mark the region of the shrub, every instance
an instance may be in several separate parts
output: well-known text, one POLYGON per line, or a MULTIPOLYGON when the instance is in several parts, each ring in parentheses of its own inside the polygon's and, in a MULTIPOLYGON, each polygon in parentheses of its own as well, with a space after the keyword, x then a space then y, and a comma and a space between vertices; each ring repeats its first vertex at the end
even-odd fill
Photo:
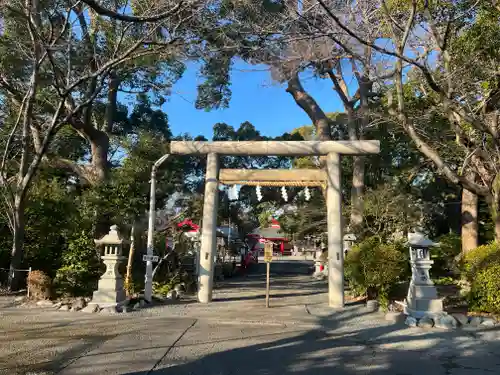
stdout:
POLYGON ((472 284, 469 299, 469 304, 472 309, 478 311, 482 311, 492 313, 500 313, 500 261, 499 263, 493 264, 484 269, 477 272, 474 282, 472 284))
POLYGON ((101 266, 93 239, 85 232, 81 232, 70 240, 68 244, 68 249, 63 255, 62 261, 63 263, 62 267, 57 270, 55 280, 56 293, 67 296, 86 296, 91 295, 93 291, 97 289, 97 285, 100 274, 104 271, 101 266))
POLYGON ((27 284, 29 289, 30 297, 37 299, 47 299, 51 297, 51 287, 52 285, 51 278, 42 271, 36 270, 30 272, 27 279, 27 284))
POLYGON ((469 307, 474 310, 495 313, 500 313, 500 248, 498 243, 489 243, 491 244, 481 246, 466 253, 461 260, 462 277, 467 280, 470 285, 470 289, 468 293, 469 307))
POLYGON ((492 264, 500 263, 500 248, 497 242, 492 242, 492 243, 485 245, 479 247, 468 252, 462 257, 461 262, 461 266, 462 274, 468 281, 473 282, 478 272, 492 264))
POLYGON ((174 289, 175 285, 181 282, 182 278, 180 274, 175 274, 169 281, 165 283, 153 282, 153 293, 157 295, 167 296, 168 292, 174 289))
POLYGON ((350 286, 354 292, 360 295, 366 294, 370 298, 377 298, 384 309, 388 307, 388 297, 391 286, 403 278, 407 275, 408 265, 404 247, 399 243, 381 243, 379 237, 371 237, 352 247, 352 248, 347 254, 345 264, 345 273, 350 286))

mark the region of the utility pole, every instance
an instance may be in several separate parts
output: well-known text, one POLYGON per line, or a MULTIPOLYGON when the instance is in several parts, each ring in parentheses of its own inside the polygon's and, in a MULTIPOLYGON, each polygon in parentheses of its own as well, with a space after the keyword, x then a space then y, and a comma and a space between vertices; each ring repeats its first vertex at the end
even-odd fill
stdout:
POLYGON ((156 173, 159 167, 169 158, 170 154, 166 154, 156 161, 152 167, 150 185, 150 204, 148 226, 147 246, 146 265, 144 296, 146 301, 151 302, 152 300, 152 287, 153 265, 153 258, 154 254, 153 250, 154 244, 154 232, 156 217, 155 207, 156 201, 156 173))

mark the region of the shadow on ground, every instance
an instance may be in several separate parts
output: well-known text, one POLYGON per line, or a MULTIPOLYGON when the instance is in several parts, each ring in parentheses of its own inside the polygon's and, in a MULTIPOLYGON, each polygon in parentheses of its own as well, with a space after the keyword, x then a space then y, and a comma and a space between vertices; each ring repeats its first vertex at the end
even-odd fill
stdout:
MULTIPOLYGON (((173 355, 171 348, 155 369, 147 373, 153 375, 247 375, 262 374, 271 375, 290 374, 302 375, 381 374, 403 375, 418 374, 432 375, 437 374, 447 375, 500 374, 500 341, 481 340, 481 336, 490 333, 498 335, 498 329, 475 333, 432 331, 418 331, 399 325, 393 325, 336 333, 334 330, 346 322, 341 319, 332 324, 331 320, 327 318, 323 320, 324 328, 311 330, 301 334, 272 341, 212 353, 191 361, 180 355, 173 355)), ((125 375, 144 375, 144 372, 130 372, 125 375)), ((212 341, 204 345, 215 345, 212 341)), ((196 351, 194 346, 189 350, 196 351)))

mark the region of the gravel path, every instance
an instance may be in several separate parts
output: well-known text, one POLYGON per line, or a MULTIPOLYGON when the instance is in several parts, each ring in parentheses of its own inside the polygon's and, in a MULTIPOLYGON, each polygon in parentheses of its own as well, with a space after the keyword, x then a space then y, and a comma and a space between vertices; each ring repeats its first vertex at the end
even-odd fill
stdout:
POLYGON ((146 309, 129 314, 110 315, 52 311, 47 309, 24 309, 4 307, 0 312, 0 374, 49 374, 72 375, 82 374, 221 375, 271 375, 296 374, 301 375, 342 374, 447 375, 500 374, 500 333, 498 329, 470 331, 445 331, 414 329, 385 321, 380 314, 370 313, 362 306, 351 306, 342 311, 333 311, 325 305, 325 284, 313 282, 309 276, 282 276, 273 278, 271 308, 265 310, 263 296, 263 277, 258 275, 226 282, 214 294, 215 302, 208 305, 189 303, 146 309))

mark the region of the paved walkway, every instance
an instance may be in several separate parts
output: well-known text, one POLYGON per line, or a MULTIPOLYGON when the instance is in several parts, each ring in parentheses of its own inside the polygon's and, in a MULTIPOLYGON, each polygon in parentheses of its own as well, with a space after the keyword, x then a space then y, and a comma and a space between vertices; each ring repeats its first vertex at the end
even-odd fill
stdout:
POLYGON ((261 275, 224 283, 215 293, 215 302, 209 305, 190 303, 147 309, 134 313, 111 316, 32 309, 0 309, 0 374, 49 374, 72 375, 82 374, 161 375, 281 375, 286 374, 309 375, 379 374, 410 375, 414 374, 441 375, 500 374, 500 331, 496 330, 466 331, 459 330, 451 332, 415 329, 386 322, 378 313, 368 313, 363 306, 351 306, 342 311, 333 311, 325 305, 325 284, 313 282, 308 276, 287 276, 275 277, 272 284, 273 296, 270 309, 264 308, 264 283, 261 275))

